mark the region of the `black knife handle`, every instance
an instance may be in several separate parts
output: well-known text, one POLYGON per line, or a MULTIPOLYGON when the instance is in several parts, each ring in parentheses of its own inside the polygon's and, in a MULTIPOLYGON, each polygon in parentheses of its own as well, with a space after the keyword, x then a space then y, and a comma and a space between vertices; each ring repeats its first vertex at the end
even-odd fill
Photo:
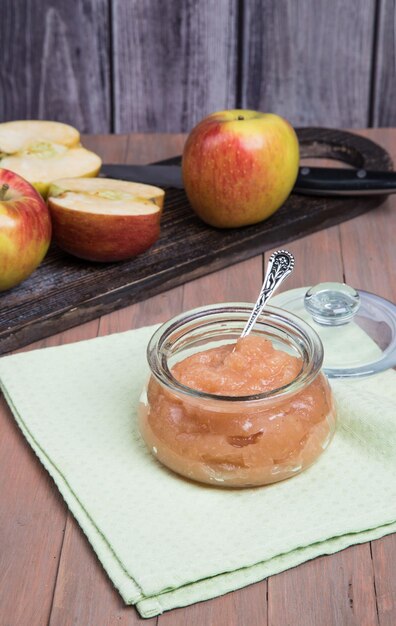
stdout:
POLYGON ((304 166, 300 167, 298 177, 293 192, 308 195, 367 195, 396 193, 396 172, 366 171, 365 169, 353 170, 338 168, 325 168, 304 166))

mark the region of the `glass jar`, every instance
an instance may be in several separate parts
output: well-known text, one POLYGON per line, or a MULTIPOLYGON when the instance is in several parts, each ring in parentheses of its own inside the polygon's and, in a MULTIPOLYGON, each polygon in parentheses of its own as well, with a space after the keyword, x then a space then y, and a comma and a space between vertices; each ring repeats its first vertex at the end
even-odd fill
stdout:
POLYGON ((194 353, 237 341, 252 309, 251 303, 225 303, 191 310, 176 317, 161 326, 153 335, 148 345, 147 354, 151 375, 140 401, 138 414, 140 432, 149 449, 159 461, 172 470, 192 480, 224 487, 245 487, 269 484, 294 476, 312 464, 329 445, 335 430, 335 412, 332 394, 327 380, 321 369, 323 358, 323 348, 318 335, 307 323, 290 313, 274 307, 267 306, 251 332, 271 341, 274 347, 300 359, 301 367, 296 377, 289 384, 259 394, 246 396, 220 395, 196 390, 181 384, 172 374, 173 366, 194 353))

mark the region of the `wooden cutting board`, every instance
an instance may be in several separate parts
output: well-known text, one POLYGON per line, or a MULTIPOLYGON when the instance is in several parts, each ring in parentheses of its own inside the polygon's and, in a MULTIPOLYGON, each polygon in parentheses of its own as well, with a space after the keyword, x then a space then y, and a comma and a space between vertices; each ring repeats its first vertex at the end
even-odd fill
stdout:
MULTIPOLYGON (((379 206, 384 200, 384 196, 331 198, 312 197, 292 194, 284 205, 268 220, 252 226, 231 230, 222 230, 208 227, 193 214, 183 190, 167 189, 160 239, 156 245, 139 257, 126 262, 110 264, 97 264, 75 259, 52 245, 46 258, 36 271, 21 285, 0 295, 0 355, 4 353, 159 293, 190 280, 256 255, 266 250, 346 220, 379 206)), ((342 131, 318 128, 298 129, 302 157, 320 157, 337 159, 356 167, 379 170, 393 170, 390 155, 377 144, 363 137, 342 131)))

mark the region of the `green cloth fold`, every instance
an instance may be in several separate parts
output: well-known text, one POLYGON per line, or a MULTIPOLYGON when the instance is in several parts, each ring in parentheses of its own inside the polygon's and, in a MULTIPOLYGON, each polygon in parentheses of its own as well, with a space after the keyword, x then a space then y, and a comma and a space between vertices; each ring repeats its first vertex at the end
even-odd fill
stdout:
MULTIPOLYGON (((339 413, 337 431, 329 448, 312 467, 292 479, 268 487, 243 490, 224 490, 187 482, 161 466, 146 449, 137 431, 136 418, 137 402, 148 375, 145 353, 147 343, 155 327, 150 327, 73 344, 14 355, 0 359, 1 387, 17 422, 27 440, 55 482, 114 584, 127 604, 135 604, 142 617, 150 617, 170 609, 214 597, 257 581, 320 555, 333 553, 352 545, 381 537, 396 530, 396 374, 392 371, 359 381, 335 381, 333 385, 339 413)), ((345 345, 342 349, 353 350, 353 345, 345 345)))

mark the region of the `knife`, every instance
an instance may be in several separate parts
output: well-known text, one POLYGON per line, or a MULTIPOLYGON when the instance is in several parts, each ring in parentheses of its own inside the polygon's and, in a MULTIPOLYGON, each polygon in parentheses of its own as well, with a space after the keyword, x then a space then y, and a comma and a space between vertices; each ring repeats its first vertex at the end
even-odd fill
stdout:
MULTIPOLYGON (((396 172, 373 171, 362 169, 348 169, 301 166, 292 193, 307 195, 330 196, 390 194, 396 193, 396 172)), ((160 164, 148 165, 110 164, 103 164, 101 170, 101 176, 167 187, 184 188, 181 169, 181 165, 160 164)))

